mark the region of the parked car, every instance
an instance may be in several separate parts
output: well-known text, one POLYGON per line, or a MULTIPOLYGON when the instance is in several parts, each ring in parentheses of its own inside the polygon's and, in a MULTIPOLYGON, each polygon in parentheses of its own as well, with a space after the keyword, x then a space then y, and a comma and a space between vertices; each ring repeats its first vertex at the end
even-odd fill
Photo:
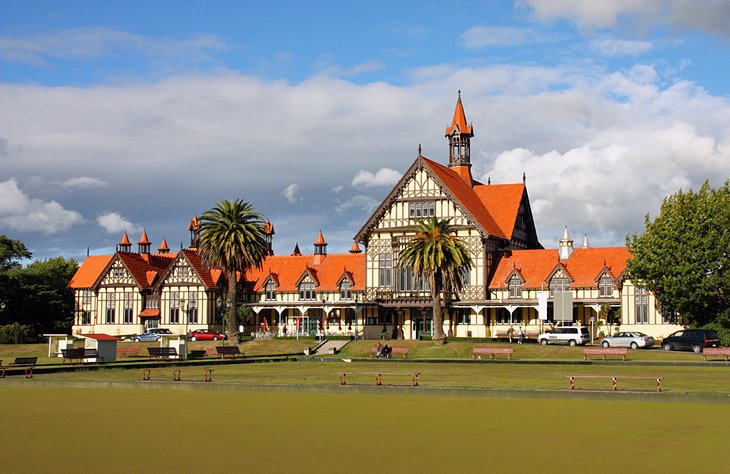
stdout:
POLYGON ((173 334, 170 330, 166 328, 150 328, 141 334, 129 337, 133 342, 150 341, 159 341, 161 338, 160 334, 173 334))
POLYGON ((601 346, 605 348, 612 347, 629 347, 632 349, 649 348, 655 345, 655 339, 651 336, 649 336, 641 332, 619 332, 612 336, 604 337, 600 342, 601 346))
POLYGON ((211 340, 215 341, 220 340, 224 340, 226 336, 223 334, 213 330, 205 329, 198 329, 190 332, 189 337, 192 341, 203 340, 211 340))
POLYGON ((674 332, 662 340, 661 345, 665 351, 680 350, 691 350, 697 353, 701 353, 705 347, 720 347, 720 341, 716 330, 694 329, 687 329, 674 332))
POLYGON ((585 344, 590 341, 590 335, 588 329, 582 326, 569 326, 565 327, 557 327, 548 332, 539 334, 537 340, 541 345, 554 344, 567 344, 571 346, 574 346, 578 344, 585 344))

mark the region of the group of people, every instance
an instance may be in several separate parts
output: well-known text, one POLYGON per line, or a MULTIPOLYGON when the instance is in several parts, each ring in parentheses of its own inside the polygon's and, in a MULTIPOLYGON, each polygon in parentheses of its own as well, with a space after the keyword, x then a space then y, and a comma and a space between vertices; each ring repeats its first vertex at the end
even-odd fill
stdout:
MULTIPOLYGON (((525 333, 522 327, 523 326, 519 326, 518 335, 518 344, 522 344, 524 341, 525 337, 525 333)), ((514 329, 512 325, 509 326, 507 333, 510 345, 513 341, 514 329)))
POLYGON ((379 342, 376 348, 376 358, 380 358, 381 357, 386 358, 390 358, 393 349, 386 344, 382 346, 379 342))

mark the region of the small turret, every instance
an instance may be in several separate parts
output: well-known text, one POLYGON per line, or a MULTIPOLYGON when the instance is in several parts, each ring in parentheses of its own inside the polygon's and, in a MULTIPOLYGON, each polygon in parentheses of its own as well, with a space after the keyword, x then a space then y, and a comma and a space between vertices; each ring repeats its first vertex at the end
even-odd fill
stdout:
POLYGON ((566 226, 564 230, 564 234, 562 238, 559 242, 559 247, 558 251, 560 260, 565 260, 569 259, 573 251, 573 245, 574 241, 570 237, 567 226, 566 226))

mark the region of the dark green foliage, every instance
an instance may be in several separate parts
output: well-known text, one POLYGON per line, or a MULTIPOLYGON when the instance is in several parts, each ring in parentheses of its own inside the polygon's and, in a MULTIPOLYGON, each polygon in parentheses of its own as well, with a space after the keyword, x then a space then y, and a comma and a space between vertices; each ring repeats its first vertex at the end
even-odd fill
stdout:
POLYGON ((36 342, 38 338, 34 327, 29 325, 23 325, 16 322, 11 324, 3 326, 0 326, 0 344, 21 344, 33 342, 36 342))
POLYGON ((627 273, 631 278, 654 293, 664 308, 674 309, 686 322, 699 327, 713 322, 730 308, 730 180, 721 187, 713 190, 706 181, 698 191, 679 192, 665 199, 659 215, 652 222, 647 214, 645 221, 646 228, 643 235, 627 236, 627 246, 635 257, 628 262, 627 273))

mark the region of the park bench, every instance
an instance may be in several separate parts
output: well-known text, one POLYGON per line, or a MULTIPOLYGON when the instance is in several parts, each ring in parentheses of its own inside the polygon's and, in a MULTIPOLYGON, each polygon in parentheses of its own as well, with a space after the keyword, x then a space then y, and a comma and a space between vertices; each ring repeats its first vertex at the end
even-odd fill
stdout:
POLYGON ((137 347, 117 347, 116 352, 117 356, 131 357, 135 357, 137 356, 139 352, 139 348, 137 347))
MULTIPOLYGON (((23 366, 24 368, 25 378, 32 378, 32 371, 37 362, 37 357, 18 357, 9 365, 18 366, 23 366)), ((5 376, 6 367, 2 367, 0 360, 0 378, 4 378, 5 376)))
MULTIPOLYGON (((162 369, 155 371, 152 369, 142 369, 142 381, 152 381, 152 372, 160 374, 165 373, 169 374, 168 369, 162 369)), ((208 382, 212 382, 212 375, 213 369, 202 369, 202 371, 195 370, 185 371, 186 375, 192 373, 202 373, 203 380, 201 381, 208 382)), ((172 381, 182 381, 182 373, 181 369, 174 368, 176 369, 172 369, 172 381)))
POLYGON ((708 357, 724 357, 725 361, 728 362, 728 358, 730 355, 730 347, 723 347, 713 348, 707 347, 703 349, 703 356, 705 361, 708 361, 708 357))
POLYGON ((65 364, 66 362, 73 363, 83 363, 85 348, 68 348, 66 349, 61 349, 62 354, 63 358, 62 364, 65 364))
POLYGON ((240 351, 239 347, 234 345, 235 346, 216 346, 215 349, 217 354, 222 358, 235 358, 239 356, 244 356, 240 351))
POLYGON ((575 390, 575 379, 609 379, 613 382, 611 388, 614 392, 618 390, 618 379, 621 378, 622 380, 629 379, 637 379, 656 380, 656 392, 662 392, 661 383, 663 377, 659 376, 614 376, 592 375, 568 375, 569 383, 569 390, 575 390))
POLYGON ((418 378, 420 374, 419 373, 403 372, 394 372, 390 373, 386 372, 338 372, 340 385, 347 385, 347 376, 358 376, 363 375, 375 377, 375 385, 382 386, 382 376, 406 376, 411 378, 411 386, 415 387, 419 386, 418 378))
POLYGON ((83 356, 85 362, 90 359, 94 361, 93 362, 97 363, 99 362, 103 362, 104 358, 103 357, 99 355, 98 350, 93 348, 86 348, 82 351, 84 351, 83 356))
POLYGON ((606 360, 606 357, 614 356, 618 357, 619 355, 625 361, 628 350, 625 348, 616 348, 590 347, 586 347, 583 352, 584 360, 587 360, 589 356, 601 356, 603 360, 606 360))
MULTIPOLYGON (((405 346, 396 346, 391 348, 390 356, 395 355, 402 355, 405 359, 407 356, 409 351, 409 347, 405 346)), ((378 347, 377 346, 373 346, 370 351, 371 357, 376 357, 378 347)))
POLYGON ((164 359, 168 360, 171 358, 175 358, 179 356, 175 347, 148 347, 147 349, 150 357, 158 359, 164 359))
POLYGON ((481 359, 481 355, 489 355, 491 359, 495 359, 495 355, 507 355, 510 361, 514 350, 512 347, 474 347, 472 351, 472 358, 477 358, 481 359))

